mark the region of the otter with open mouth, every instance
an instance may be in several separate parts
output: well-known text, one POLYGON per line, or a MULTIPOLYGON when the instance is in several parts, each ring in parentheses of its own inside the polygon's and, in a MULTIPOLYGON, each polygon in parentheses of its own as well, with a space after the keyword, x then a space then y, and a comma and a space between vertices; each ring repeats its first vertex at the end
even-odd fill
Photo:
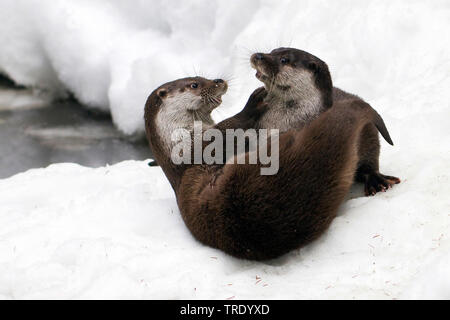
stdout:
MULTIPOLYGON (((255 126, 259 128, 278 128, 281 133, 292 128, 300 128, 304 127, 338 102, 350 104, 354 102, 365 102, 359 97, 332 86, 327 64, 308 52, 292 48, 278 48, 269 53, 256 53, 252 55, 250 60, 252 67, 256 69, 256 78, 263 82, 267 91, 267 97, 263 100, 270 106, 255 126)), ((382 175, 379 171, 379 164, 380 144, 377 130, 372 123, 368 123, 361 133, 360 140, 358 144, 359 163, 356 171, 355 180, 365 184, 365 195, 373 195, 380 191, 384 191, 396 184, 401 183, 398 177, 382 175)), ((392 141, 387 140, 391 145, 392 141)))
MULTIPOLYGON (((247 164, 227 163, 219 168, 213 165, 174 164, 171 160, 173 131, 179 128, 191 129, 195 120, 209 122, 211 111, 220 104, 220 98, 226 91, 226 83, 219 80, 209 80, 197 77, 180 79, 161 86, 152 92, 147 101, 145 108, 146 133, 151 147, 157 160, 174 189, 178 206, 186 226, 198 241, 236 257, 254 260, 265 260, 275 258, 309 243, 321 235, 328 228, 350 188, 358 161, 357 147, 362 130, 370 122, 390 141, 389 135, 382 119, 369 105, 361 101, 353 101, 349 103, 336 103, 333 108, 321 113, 317 119, 301 130, 290 130, 279 136, 279 169, 277 174, 262 176, 260 170, 262 164, 249 164, 250 153, 245 154, 247 164)), ((246 109, 253 110, 258 107, 259 96, 257 91, 255 102, 251 98, 246 109)), ((331 91, 331 77, 328 73, 330 87, 322 88, 323 92, 331 91)))

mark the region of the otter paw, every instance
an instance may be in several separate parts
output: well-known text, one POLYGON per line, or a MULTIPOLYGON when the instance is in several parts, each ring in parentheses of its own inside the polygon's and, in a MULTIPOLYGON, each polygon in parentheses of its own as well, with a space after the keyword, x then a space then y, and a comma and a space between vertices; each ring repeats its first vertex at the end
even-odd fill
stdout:
POLYGON ((268 105, 269 106, 266 102, 262 102, 258 104, 252 113, 252 117, 256 118, 255 119, 255 120, 259 120, 260 117, 265 114, 268 109, 268 105))
POLYGON ((264 99, 267 95, 268 92, 267 91, 264 86, 259 88, 257 88, 251 95, 249 100, 251 100, 254 102, 258 103, 264 100, 264 99))
POLYGON ((365 196, 372 196, 379 192, 384 192, 389 189, 395 184, 398 184, 402 181, 398 178, 393 176, 387 176, 380 173, 374 173, 365 175, 365 196))
POLYGON ((264 87, 260 87, 253 92, 249 98, 245 107, 243 108, 246 110, 255 108, 259 104, 262 102, 267 95, 267 92, 264 87))
POLYGON ((208 167, 207 172, 210 174, 211 178, 209 182, 209 187, 213 189, 216 184, 216 181, 221 174, 222 176, 223 171, 221 166, 219 165, 213 165, 208 167))

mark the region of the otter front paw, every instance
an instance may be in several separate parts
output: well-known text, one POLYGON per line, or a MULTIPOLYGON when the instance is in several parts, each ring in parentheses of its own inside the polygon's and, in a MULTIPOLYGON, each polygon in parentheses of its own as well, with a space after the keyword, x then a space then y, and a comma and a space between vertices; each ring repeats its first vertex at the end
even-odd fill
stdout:
POLYGON ((251 95, 249 99, 250 102, 250 100, 256 102, 254 103, 258 103, 262 101, 267 95, 267 91, 264 86, 256 89, 251 95))
POLYGON ((264 99, 267 95, 267 91, 264 87, 260 87, 253 92, 249 98, 243 110, 246 113, 253 113, 254 109, 261 103, 262 103, 264 99))
POLYGON ((382 174, 378 172, 374 172, 369 174, 364 175, 365 181, 365 196, 372 196, 379 192, 384 192, 388 189, 390 189, 394 184, 398 184, 402 181, 398 178, 393 176, 387 176, 382 174))
POLYGON ((267 92, 264 87, 256 89, 250 97, 243 111, 243 115, 245 119, 249 122, 249 127, 253 127, 255 122, 259 121, 259 119, 267 112, 268 104, 263 100, 267 96, 267 92))

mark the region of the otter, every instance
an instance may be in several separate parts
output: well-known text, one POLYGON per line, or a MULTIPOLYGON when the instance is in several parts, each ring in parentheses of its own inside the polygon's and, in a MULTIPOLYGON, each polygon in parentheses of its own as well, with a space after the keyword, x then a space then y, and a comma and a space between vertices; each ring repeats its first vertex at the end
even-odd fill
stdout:
MULTIPOLYGON (((221 250, 235 257, 253 260, 264 260, 276 258, 292 250, 300 248, 319 237, 329 226, 352 184, 359 158, 357 150, 360 134, 370 122, 389 140, 389 135, 382 119, 368 104, 358 100, 338 102, 302 129, 292 129, 279 136, 279 170, 277 174, 264 176, 260 174, 261 164, 237 164, 229 162, 219 168, 213 165, 176 165, 170 162, 171 146, 171 131, 180 127, 191 128, 195 119, 206 120, 211 110, 220 104, 220 98, 227 89, 224 83, 196 77, 180 79, 161 86, 152 92, 146 103, 145 110, 146 134, 156 158, 174 189, 179 209, 185 224, 196 239, 204 244, 221 250)), ((323 91, 331 92, 331 79, 328 87, 317 93, 322 95, 323 91)), ((248 161, 250 153, 244 154, 248 161)))
POLYGON ((193 78, 185 78, 170 82, 163 85, 156 89, 149 97, 146 104, 144 117, 146 126, 146 135, 155 158, 156 163, 161 167, 175 192, 177 191, 181 177, 185 169, 186 164, 175 165, 171 160, 171 150, 174 145, 174 141, 172 141, 172 132, 180 128, 184 128, 191 132, 193 131, 194 121, 201 121, 205 128, 212 127, 214 124, 210 114, 221 102, 221 97, 227 90, 227 83, 220 79, 212 80, 208 80, 201 77, 195 77, 193 78))
MULTIPOLYGON (((293 48, 278 48, 267 54, 263 53, 256 53, 251 56, 250 60, 252 67, 256 69, 256 78, 263 82, 268 93, 265 102, 269 105, 268 110, 255 125, 259 128, 278 128, 282 133, 292 128, 302 128, 312 121, 335 104, 343 102, 349 105, 353 102, 365 103, 361 98, 332 86, 332 79, 328 77, 329 71, 327 64, 323 61, 310 53, 293 48)), ((368 123, 362 131, 357 148, 359 156, 358 165, 355 176, 355 180, 363 183, 366 196, 373 195, 380 191, 384 191, 401 182, 398 177, 382 175, 379 171, 380 144, 378 135, 378 131, 372 123, 368 123)), ((392 145, 392 140, 386 140, 392 145)))
MULTIPOLYGON (((203 128, 214 128, 220 130, 224 136, 227 129, 241 129, 245 130, 256 127, 256 125, 262 115, 266 112, 267 104, 262 101, 266 97, 267 93, 264 87, 260 87, 252 93, 243 109, 238 113, 233 116, 222 121, 214 125, 211 115, 212 110, 217 106, 213 104, 212 108, 205 110, 203 108, 202 112, 197 112, 196 117, 192 111, 191 116, 194 116, 192 122, 197 121, 202 122, 203 128)), ((200 77, 188 78, 178 80, 174 82, 170 82, 160 87, 161 91, 164 88, 163 92, 172 91, 177 84, 183 86, 185 81, 194 81, 203 82, 207 79, 200 77)), ((225 80, 217 79, 213 82, 220 84, 224 84, 226 92, 228 86, 225 80)), ((151 167, 159 166, 159 163, 155 158, 147 164, 151 167)), ((223 150, 226 150, 226 142, 224 139, 223 150)), ((226 154, 224 153, 223 158, 223 162, 226 162, 226 154)), ((246 145, 244 150, 248 150, 248 145, 246 145)), ((192 129, 192 123, 189 129, 192 129)), ((234 153, 238 152, 236 148, 234 153)))
POLYGON ((238 114, 215 125, 210 113, 222 103, 221 97, 228 89, 228 83, 221 79, 210 80, 200 77, 189 77, 166 83, 157 88, 147 101, 144 116, 146 127, 146 135, 155 158, 155 160, 150 162, 148 166, 161 166, 173 188, 176 192, 181 174, 186 168, 186 164, 174 165, 170 158, 170 151, 175 142, 171 140, 171 133, 175 130, 181 128, 185 129, 192 133, 195 120, 201 122, 204 130, 215 128, 223 132, 227 129, 244 129, 254 127, 256 122, 265 111, 262 101, 266 94, 264 88, 257 89, 252 93, 243 109, 238 114))

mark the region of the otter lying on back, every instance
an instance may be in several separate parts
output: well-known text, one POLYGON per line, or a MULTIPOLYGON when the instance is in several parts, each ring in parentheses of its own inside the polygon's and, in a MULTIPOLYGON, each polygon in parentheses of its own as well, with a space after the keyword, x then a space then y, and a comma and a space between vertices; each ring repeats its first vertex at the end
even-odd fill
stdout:
MULTIPOLYGON (((332 86, 328 68, 325 62, 307 52, 292 48, 278 48, 268 54, 260 53, 253 54, 250 60, 253 67, 257 70, 256 77, 263 82, 268 93, 265 101, 268 106, 267 111, 255 125, 259 128, 278 128, 282 133, 292 128, 302 128, 337 103, 344 102, 349 105, 353 102, 363 103, 363 99, 332 86)), ((357 147, 359 156, 358 167, 356 171, 355 179, 365 184, 365 195, 373 195, 379 191, 384 191, 401 180, 396 177, 383 175, 379 171, 379 162, 380 146, 377 129, 370 122, 363 130, 357 147)), ((391 140, 386 141, 392 145, 391 140)))
MULTIPOLYGON (((201 164, 197 165, 176 165, 171 162, 172 132, 180 127, 191 128, 195 119, 207 119, 212 109, 220 103, 220 98, 227 88, 225 83, 196 77, 181 79, 164 85, 153 91, 146 103, 145 116, 147 137, 156 158, 174 189, 181 214, 188 228, 196 239, 209 246, 220 249, 229 254, 241 258, 260 260, 275 258, 294 249, 300 248, 320 236, 329 226, 350 188, 358 161, 357 147, 361 133, 368 123, 373 123, 389 141, 389 136, 382 119, 370 106, 361 101, 339 102, 301 130, 289 130, 281 135, 279 141, 279 171, 276 175, 261 176, 260 171, 261 164, 240 164, 228 163, 220 167, 201 164)), ((321 96, 326 92, 331 92, 331 86, 317 91, 321 96)), ((247 160, 251 153, 245 153, 247 160)))

